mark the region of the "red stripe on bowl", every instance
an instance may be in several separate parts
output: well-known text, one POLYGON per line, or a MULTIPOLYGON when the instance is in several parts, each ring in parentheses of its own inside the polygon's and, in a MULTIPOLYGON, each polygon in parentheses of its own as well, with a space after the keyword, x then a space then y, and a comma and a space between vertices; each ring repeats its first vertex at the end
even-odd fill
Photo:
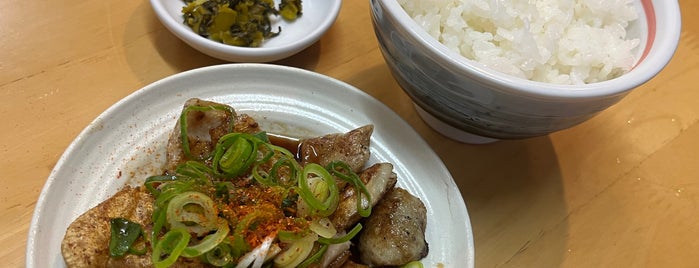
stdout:
POLYGON ((656 34, 656 18, 654 8, 651 0, 641 0, 641 2, 646 18, 648 30, 648 34, 646 42, 646 45, 641 57, 636 65, 640 64, 645 58, 649 53, 653 45, 656 34))

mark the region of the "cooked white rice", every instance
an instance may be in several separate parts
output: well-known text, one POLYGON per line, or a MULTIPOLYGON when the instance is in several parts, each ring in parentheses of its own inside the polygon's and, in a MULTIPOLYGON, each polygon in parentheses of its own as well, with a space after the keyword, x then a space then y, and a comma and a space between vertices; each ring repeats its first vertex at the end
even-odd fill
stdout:
POLYGON ((626 39, 626 27, 638 16, 630 0, 397 0, 412 18, 431 35, 447 47, 469 59, 477 61, 493 69, 515 76, 537 81, 561 84, 578 84, 599 82, 619 76, 631 69, 636 60, 633 51, 639 44, 639 39, 626 39))

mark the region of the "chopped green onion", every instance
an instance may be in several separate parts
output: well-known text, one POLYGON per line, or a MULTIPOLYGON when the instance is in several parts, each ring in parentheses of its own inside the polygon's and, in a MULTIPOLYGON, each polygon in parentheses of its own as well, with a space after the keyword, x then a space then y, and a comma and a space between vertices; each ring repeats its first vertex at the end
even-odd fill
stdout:
POLYGON ((254 134, 253 135, 254 137, 258 139, 264 143, 270 144, 270 142, 269 137, 268 137, 266 132, 265 131, 261 131, 254 134))
POLYGON ((224 203, 229 203, 230 199, 231 192, 235 187, 231 182, 227 181, 225 182, 217 182, 215 185, 215 195, 217 198, 221 198, 224 203))
POLYGON ((340 237, 334 238, 328 238, 320 237, 318 240, 319 243, 326 244, 338 244, 343 243, 349 241, 355 237, 361 230, 363 228, 360 222, 352 228, 346 235, 340 237))
POLYGON ((250 251, 251 250, 251 246, 245 241, 244 236, 245 235, 238 233, 240 232, 236 232, 232 235, 231 240, 231 248, 232 250, 231 255, 236 259, 243 255, 245 253, 250 251))
POLYGON ((317 239, 317 235, 315 233, 311 233, 311 234, 303 238, 296 241, 292 242, 288 249, 278 255, 274 260, 275 267, 279 267, 286 268, 296 267, 306 259, 309 255, 313 249, 314 244, 317 239))
POLYGON ((152 217, 154 224, 153 228, 150 235, 151 239, 151 243, 153 246, 157 243, 159 239, 158 236, 160 232, 165 226, 167 220, 166 213, 166 209, 161 207, 155 207, 152 217))
POLYGON ((214 172, 223 172, 218 175, 230 177, 235 177, 247 171, 248 169, 256 159, 257 149, 259 143, 255 137, 251 135, 242 133, 229 133, 220 138, 215 149, 213 163, 213 168, 214 172))
POLYGON ((295 157, 293 153, 292 153, 287 149, 283 147, 271 144, 267 143, 268 144, 269 144, 270 148, 276 152, 278 152, 287 157, 287 158, 294 159, 295 157))
POLYGON ((152 176, 147 178, 144 184, 147 190, 156 198, 158 198, 158 196, 161 192, 157 187, 161 184, 167 182, 171 182, 177 180, 177 177, 175 176, 161 175, 163 176, 152 176))
POLYGON ((278 232, 277 237, 281 242, 285 243, 289 243, 294 242, 303 238, 309 234, 306 232, 298 232, 282 230, 278 232))
POLYGON ((260 141, 259 145, 258 146, 257 158, 255 161, 255 165, 258 165, 264 163, 268 161, 274 156, 276 152, 275 149, 272 144, 268 143, 269 142, 260 141))
POLYGON ((201 236, 216 228, 218 223, 216 222, 218 212, 212 199, 205 194, 200 192, 190 191, 178 195, 172 198, 167 207, 167 221, 171 228, 181 228, 201 236))
POLYGON ((123 257, 126 253, 130 253, 138 255, 141 255, 145 253, 145 249, 141 249, 137 250, 133 248, 134 243, 141 237, 143 236, 143 231, 141 225, 124 218, 114 218, 110 220, 111 230, 111 234, 109 246, 110 257, 123 257))
POLYGON ((309 229, 313 231, 318 234, 321 238, 330 238, 336 235, 337 231, 330 220, 327 218, 319 218, 319 219, 312 221, 309 226, 309 229))
POLYGON ((269 213, 265 211, 261 210, 256 210, 244 216, 238 223, 235 228, 234 233, 239 235, 244 236, 246 230, 248 230, 250 226, 264 219, 269 218, 269 213))
POLYGON ((256 210, 244 216, 236 225, 231 237, 233 255, 237 257, 242 256, 246 252, 250 251, 251 249, 250 245, 244 240, 246 233, 250 227, 256 224, 256 223, 269 217, 269 215, 266 211, 260 210, 256 210))
POLYGON ((268 172, 264 172, 259 170, 259 164, 257 164, 253 167, 252 172, 253 178, 259 183, 266 186, 276 186, 281 185, 285 187, 290 187, 297 183, 298 172, 300 168, 298 164, 295 159, 284 156, 277 160, 268 172), (286 179, 279 174, 281 168, 286 167, 289 171, 290 175, 286 179))
POLYGON ((186 248, 191 238, 191 236, 185 229, 175 228, 166 233, 161 240, 157 241, 153 248, 152 261, 156 268, 163 268, 168 267, 175 263, 184 249, 186 248), (163 256, 166 256, 163 260, 163 256))
POLYGON ((189 179, 180 179, 174 176, 164 176, 166 177, 170 177, 170 179, 151 177, 153 179, 150 186, 148 186, 149 182, 147 179, 146 184, 146 188, 153 189, 152 193, 156 198, 154 205, 153 204, 154 210, 152 217, 154 224, 151 234, 152 243, 158 240, 158 235, 167 222, 167 208, 170 201, 174 197, 195 187, 195 180, 189 179), (155 183, 161 184, 157 188, 153 187, 155 183), (158 179, 164 179, 159 181, 158 179))
POLYGON ((211 180, 209 179, 208 175, 213 174, 212 168, 208 167, 204 163, 196 161, 187 161, 179 165, 178 165, 175 172, 180 176, 185 176, 194 179, 196 179, 203 184, 211 184, 211 180))
POLYGON ((207 235, 199 244, 193 246, 189 246, 184 249, 181 256, 188 257, 196 257, 201 255, 213 249, 226 239, 230 229, 227 221, 223 220, 219 220, 217 226, 217 230, 215 233, 207 235))
POLYGON ((336 185, 333 177, 326 169, 319 165, 314 163, 309 163, 304 167, 298 180, 299 190, 299 194, 303 200, 311 209, 311 213, 320 217, 326 217, 332 214, 335 210, 339 202, 339 191, 336 185))
POLYGON ((353 172, 349 166, 345 162, 339 161, 334 161, 328 164, 327 169, 331 174, 341 179, 350 183, 353 187, 357 196, 357 210, 359 214, 363 217, 368 217, 371 213, 372 209, 371 204, 371 195, 365 185, 361 180, 357 174, 353 172), (362 205, 366 203, 366 207, 362 205))
POLYGON ((203 258, 205 262, 214 266, 221 267, 225 266, 233 261, 233 258, 231 254, 232 249, 229 243, 223 242, 218 245, 208 252, 204 253, 203 258))
POLYGON ((325 254, 329 247, 329 245, 321 245, 318 250, 317 252, 310 256, 305 260, 298 265, 297 268, 305 268, 316 262, 320 261, 324 254, 325 254))

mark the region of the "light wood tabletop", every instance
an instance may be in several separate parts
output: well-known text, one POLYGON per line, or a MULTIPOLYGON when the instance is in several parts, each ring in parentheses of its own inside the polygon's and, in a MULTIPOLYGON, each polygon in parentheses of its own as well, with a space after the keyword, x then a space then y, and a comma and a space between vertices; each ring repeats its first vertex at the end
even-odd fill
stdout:
MULTIPOLYGON (((463 144, 445 138, 426 125, 417 115, 409 99, 392 77, 381 54, 371 25, 368 0, 345 0, 337 21, 318 42, 295 56, 273 63, 306 69, 335 78, 361 89, 385 104, 407 121, 430 145, 449 169, 466 203, 473 229, 476 267, 699 267, 699 37, 699 1, 680 0, 683 26, 680 43, 674 58, 662 72, 646 84, 636 89, 620 102, 581 125, 546 136, 478 145, 463 144)), ((87 125, 106 109, 131 93, 153 82, 171 75, 200 67, 226 63, 198 52, 181 41, 162 26, 146 0, 21 1, 3 0, 0 13, 0 113, 3 117, 0 135, 0 202, 2 209, 0 216, 0 259, 3 267, 25 267, 26 242, 33 212, 44 183, 65 149, 87 125)))

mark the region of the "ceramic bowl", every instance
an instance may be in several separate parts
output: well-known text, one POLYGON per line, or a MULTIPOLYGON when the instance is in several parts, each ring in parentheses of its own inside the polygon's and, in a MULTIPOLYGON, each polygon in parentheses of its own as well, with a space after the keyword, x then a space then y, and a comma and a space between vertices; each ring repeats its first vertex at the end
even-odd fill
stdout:
MULTIPOLYGON (((306 0, 302 1, 303 15, 292 22, 288 22, 278 17, 272 18, 272 28, 276 29, 281 25, 282 32, 278 36, 268 39, 259 47, 240 47, 224 44, 198 35, 189 27, 183 23, 182 9, 185 5, 184 0, 150 0, 151 5, 157 17, 166 28, 176 36, 195 49, 212 57, 231 62, 269 62, 283 59, 291 56, 305 49, 315 43, 331 26, 338 16, 341 6, 342 0, 306 0)), ((275 0, 275 4, 279 4, 280 0, 275 0)))
POLYGON ((370 0, 372 24, 385 60, 395 79, 412 100, 420 116, 437 131, 451 138, 468 143, 483 143, 503 139, 519 139, 544 135, 578 125, 618 102, 633 89, 643 84, 658 74, 671 59, 678 44, 681 27, 679 7, 677 0, 639 0, 632 3, 640 15, 627 28, 627 37, 640 39, 639 45, 634 52, 637 59, 632 69, 623 75, 606 81, 577 85, 563 85, 532 81, 498 72, 466 58, 448 48, 430 35, 410 17, 396 0, 370 0))

